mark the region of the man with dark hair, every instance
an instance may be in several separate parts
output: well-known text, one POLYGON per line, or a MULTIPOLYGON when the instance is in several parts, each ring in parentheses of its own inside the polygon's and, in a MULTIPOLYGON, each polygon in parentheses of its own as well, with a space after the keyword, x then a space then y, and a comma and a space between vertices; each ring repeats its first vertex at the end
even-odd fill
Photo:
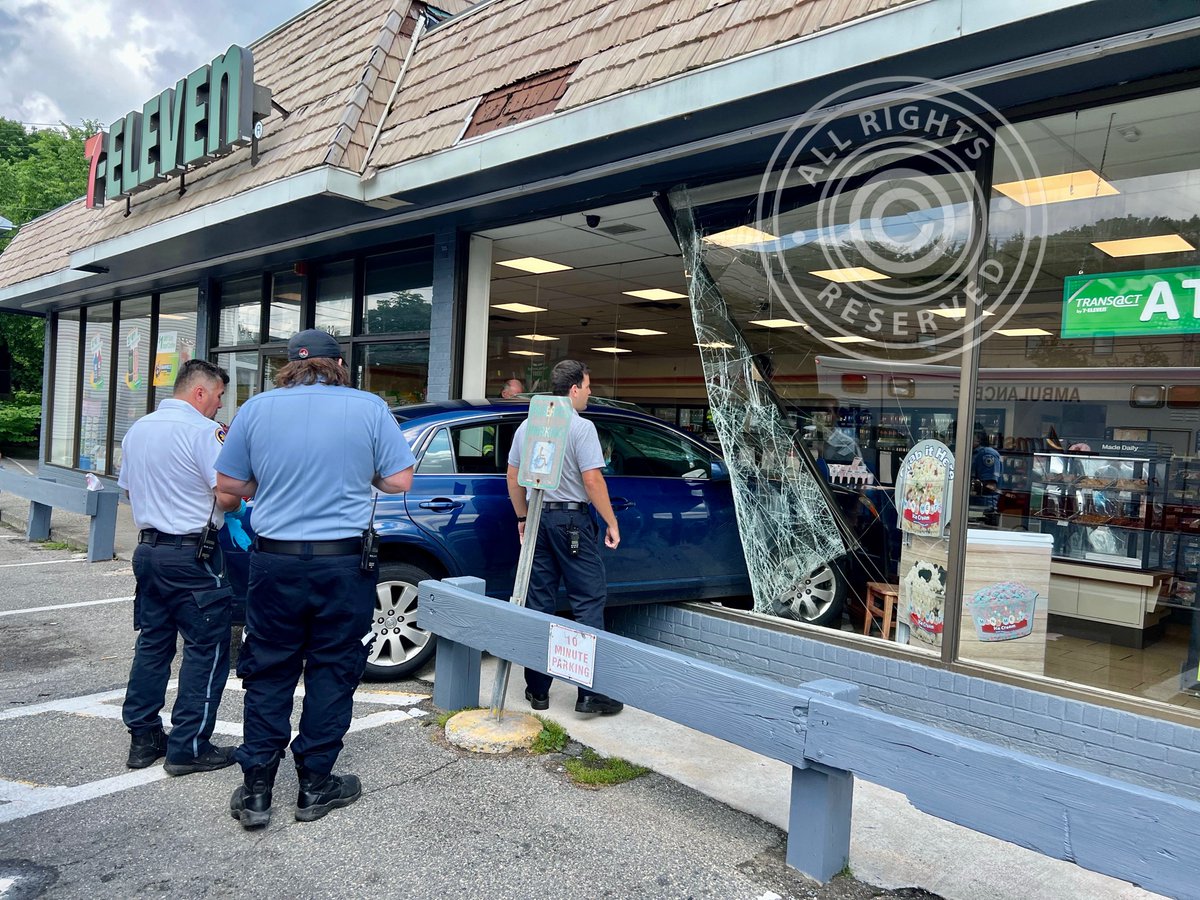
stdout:
POLYGON ((213 421, 229 379, 224 369, 195 358, 184 363, 177 376, 172 398, 164 400, 159 409, 135 422, 123 439, 119 484, 128 494, 140 538, 132 560, 137 584, 133 625, 139 632, 122 714, 132 737, 127 766, 145 769, 166 754, 165 770, 173 776, 218 769, 233 764, 233 747, 217 747, 209 742, 228 674, 232 592, 226 579, 220 545, 210 548, 202 541, 203 533, 220 529, 224 513, 239 508, 241 497, 216 489, 215 465, 226 431, 213 421), (183 636, 184 646, 170 736, 165 735, 160 714, 179 634, 183 636))
POLYGON ((247 828, 269 823, 275 775, 289 741, 294 693, 301 673, 306 687, 298 735, 291 745, 300 785, 294 818, 309 822, 356 801, 362 793, 358 776, 332 774, 352 717, 353 693, 364 671, 371 637, 378 571, 365 549, 373 513, 371 486, 386 493, 401 493, 411 486, 414 456, 382 398, 351 388, 338 342, 326 332, 310 328, 288 341, 288 363, 275 377, 277 388, 251 398, 241 407, 216 465, 221 488, 256 498, 253 523, 258 536, 250 560, 245 638, 237 669, 245 687, 244 742, 236 753, 245 779, 232 795, 229 812, 247 828))
MULTIPOLYGON (((586 408, 590 394, 590 373, 587 365, 575 360, 563 360, 552 369, 551 381, 555 395, 568 397, 574 410, 558 488, 545 494, 526 600, 527 608, 553 615, 560 581, 564 582, 576 621, 603 630, 607 590, 606 577, 599 549, 598 529, 588 509, 588 500, 606 524, 605 546, 615 551, 621 538, 602 471, 606 463, 595 425, 577 414, 586 408)), ((509 453, 507 475, 508 492, 517 517, 519 535, 523 543, 529 496, 518 480, 527 421, 518 427, 509 453)), ((525 696, 535 711, 548 709, 551 676, 527 667, 525 696)), ((623 703, 580 687, 575 708, 577 712, 610 715, 621 712, 623 703)))

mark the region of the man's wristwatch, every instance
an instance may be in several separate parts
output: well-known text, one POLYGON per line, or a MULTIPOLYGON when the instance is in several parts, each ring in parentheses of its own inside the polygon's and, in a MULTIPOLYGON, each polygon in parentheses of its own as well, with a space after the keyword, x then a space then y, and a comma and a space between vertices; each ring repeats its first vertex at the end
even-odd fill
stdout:
POLYGON ((526 522, 527 518, 527 516, 517 516, 516 519, 517 522, 520 523, 526 522))

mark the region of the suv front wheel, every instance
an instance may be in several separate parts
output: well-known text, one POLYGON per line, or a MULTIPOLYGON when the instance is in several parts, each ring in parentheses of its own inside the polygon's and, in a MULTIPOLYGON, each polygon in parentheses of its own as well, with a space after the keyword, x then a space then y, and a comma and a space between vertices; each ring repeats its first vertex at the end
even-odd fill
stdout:
POLYGON ((365 678, 378 681, 392 681, 410 677, 426 665, 435 653, 436 642, 432 634, 419 628, 416 623, 419 582, 433 578, 429 572, 408 563, 381 563, 372 628, 375 636, 367 660, 365 678))

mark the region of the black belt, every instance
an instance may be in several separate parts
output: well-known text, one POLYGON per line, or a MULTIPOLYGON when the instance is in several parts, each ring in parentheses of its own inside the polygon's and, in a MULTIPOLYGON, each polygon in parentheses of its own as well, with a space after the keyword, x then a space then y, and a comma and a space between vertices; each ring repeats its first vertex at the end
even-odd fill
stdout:
POLYGON ((148 544, 152 546, 165 545, 172 545, 177 548, 185 546, 194 546, 199 543, 200 537, 199 533, 193 534, 179 535, 162 532, 152 527, 139 531, 138 544, 148 544))
POLYGON ((588 503, 584 502, 574 502, 544 501, 543 508, 547 510, 559 510, 584 511, 588 509, 588 503))
POLYGON ((334 556, 359 554, 362 549, 362 538, 350 538, 335 540, 313 541, 290 541, 276 540, 258 536, 255 540, 255 550, 263 552, 296 556, 334 556))

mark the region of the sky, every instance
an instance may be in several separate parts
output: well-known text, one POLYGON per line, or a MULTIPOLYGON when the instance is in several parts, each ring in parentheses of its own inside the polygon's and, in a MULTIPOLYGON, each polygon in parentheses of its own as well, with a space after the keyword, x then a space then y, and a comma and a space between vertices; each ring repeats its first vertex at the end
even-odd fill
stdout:
POLYGON ((136 108, 233 44, 247 45, 318 1, 312 0, 65 0, 0 0, 0 116, 32 125, 78 124, 87 118, 107 124, 136 108))

